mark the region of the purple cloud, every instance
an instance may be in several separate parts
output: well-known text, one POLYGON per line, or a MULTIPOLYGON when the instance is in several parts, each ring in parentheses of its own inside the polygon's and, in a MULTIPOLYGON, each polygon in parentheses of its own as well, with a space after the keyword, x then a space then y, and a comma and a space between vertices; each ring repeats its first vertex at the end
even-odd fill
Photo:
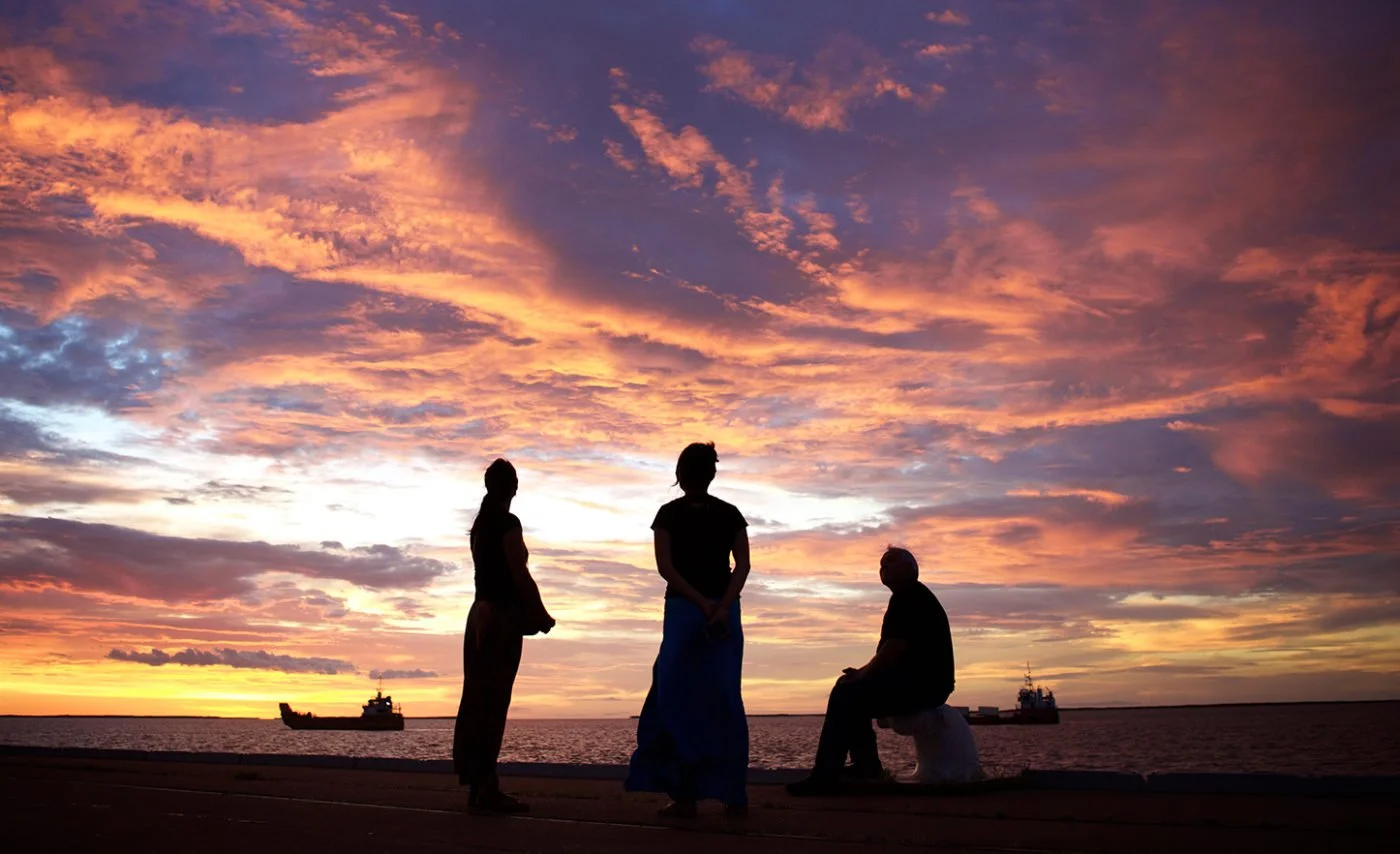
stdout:
POLYGON ((347 661, 325 658, 303 657, 260 651, 245 651, 228 648, 218 648, 211 650, 185 649, 172 654, 155 648, 146 653, 130 650, 111 649, 107 655, 107 659, 145 664, 156 667, 172 664, 195 667, 222 666, 241 669, 259 669, 295 673, 333 675, 355 671, 354 665, 347 661))
POLYGON ((0 555, 0 580, 56 581, 78 588, 166 601, 193 601, 239 596, 255 590, 254 578, 267 572, 287 572, 314 578, 345 580, 364 587, 381 590, 418 588, 454 569, 451 563, 413 555, 389 545, 311 550, 289 545, 164 536, 122 527, 50 518, 0 516, 0 535, 10 544, 0 555))

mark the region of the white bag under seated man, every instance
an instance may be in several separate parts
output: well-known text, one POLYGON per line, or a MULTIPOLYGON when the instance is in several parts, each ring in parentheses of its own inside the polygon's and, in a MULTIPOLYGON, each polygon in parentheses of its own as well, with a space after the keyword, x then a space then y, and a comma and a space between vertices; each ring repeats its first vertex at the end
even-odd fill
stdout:
POLYGON ((917 763, 914 773, 899 775, 899 782, 927 784, 948 784, 969 783, 983 778, 976 745, 970 726, 959 711, 945 704, 938 707, 905 716, 882 718, 878 722, 882 728, 888 728, 899 734, 914 737, 917 763))

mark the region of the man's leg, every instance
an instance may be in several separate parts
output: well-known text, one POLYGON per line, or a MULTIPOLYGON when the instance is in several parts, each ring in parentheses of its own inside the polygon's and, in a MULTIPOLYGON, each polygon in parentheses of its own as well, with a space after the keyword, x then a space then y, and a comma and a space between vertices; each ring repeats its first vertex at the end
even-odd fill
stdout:
POLYGON ((887 676, 881 676, 839 680, 831 691, 812 773, 806 780, 788 786, 788 792, 797 795, 831 794, 837 791, 847 755, 851 755, 855 777, 878 778, 884 773, 879 757, 872 719, 890 713, 891 708, 900 706, 901 684, 887 676))
POLYGON ((883 774, 883 766, 878 753, 875 731, 872 722, 869 706, 864 707, 865 716, 861 718, 859 723, 852 723, 849 747, 853 776, 863 779, 880 778, 883 774))
POLYGON ((868 699, 861 681, 844 678, 837 682, 831 691, 811 777, 834 780, 839 776, 845 764, 847 754, 851 752, 859 765, 872 759, 877 766, 879 762, 875 746, 875 738, 868 709, 868 699))

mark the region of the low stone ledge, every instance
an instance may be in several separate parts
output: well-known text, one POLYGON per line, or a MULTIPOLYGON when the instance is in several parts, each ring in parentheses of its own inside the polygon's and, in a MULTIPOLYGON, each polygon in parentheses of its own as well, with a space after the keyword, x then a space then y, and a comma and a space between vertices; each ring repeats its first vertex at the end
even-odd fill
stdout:
POLYGON ((144 761, 150 759, 150 752, 141 750, 66 747, 52 748, 53 753, 49 754, 65 758, 107 760, 144 761))
POLYGON ((27 757, 46 757, 59 755, 57 748, 27 745, 0 745, 0 756, 27 757))
MULTIPOLYGON (((1063 769, 1030 770, 1015 778, 1025 788, 1041 790, 1143 792, 1163 794, 1208 794, 1325 797, 1400 797, 1400 775, 1368 775, 1304 776, 1266 773, 1168 772, 1143 775, 1131 772, 1063 769)), ((431 773, 452 774, 452 762, 447 759, 419 759, 300 754, 246 754, 186 751, 155 751, 0 744, 0 758, 51 758, 121 761, 145 761, 431 773)), ((592 780, 625 780, 628 766, 617 764, 591 764, 506 762, 498 765, 500 776, 592 780)), ((757 785, 782 784, 800 779, 808 773, 806 769, 755 769, 749 769, 748 782, 757 785)))
POLYGON ((355 770, 368 770, 451 774, 453 770, 452 760, 443 759, 419 759, 388 757, 355 757, 353 761, 355 770))
POLYGON ((1138 773, 1088 770, 1032 770, 1025 771, 1022 775, 1022 782, 1029 788, 1049 790, 1088 791, 1119 791, 1124 792, 1143 791, 1146 787, 1143 777, 1138 773))
POLYGON ((244 754, 218 752, 172 751, 148 751, 145 758, 151 761, 158 761, 203 764, 223 764, 236 765, 243 764, 244 754))
POLYGON ((505 777, 521 777, 608 780, 625 780, 627 773, 627 766, 614 764, 581 764, 530 762, 503 762, 498 764, 498 775, 505 777))
POLYGON ((1304 776, 1269 773, 1171 772, 1146 775, 1147 791, 1158 793, 1272 795, 1331 797, 1341 796, 1348 797, 1379 796, 1400 794, 1400 776, 1304 776))
POLYGON ((750 768, 748 774, 748 782, 752 784, 764 785, 773 784, 784 784, 801 780, 808 776, 810 769, 770 769, 750 768))
POLYGON ((351 770, 355 769, 355 757, 335 755, 273 754, 243 754, 239 764, 246 766, 305 767, 351 770))

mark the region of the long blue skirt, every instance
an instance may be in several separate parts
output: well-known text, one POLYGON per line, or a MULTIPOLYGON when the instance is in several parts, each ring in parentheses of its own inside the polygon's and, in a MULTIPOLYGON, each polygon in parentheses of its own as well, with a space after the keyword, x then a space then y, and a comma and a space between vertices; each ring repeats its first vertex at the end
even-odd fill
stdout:
POLYGON ((741 695, 743 639, 739 602, 730 607, 727 637, 715 641, 706 635, 704 614, 692 602, 679 598, 666 598, 662 642, 654 667, 652 684, 638 722, 637 748, 632 755, 625 790, 663 792, 675 799, 718 799, 726 804, 747 805, 746 781, 749 753, 748 726, 741 695))

